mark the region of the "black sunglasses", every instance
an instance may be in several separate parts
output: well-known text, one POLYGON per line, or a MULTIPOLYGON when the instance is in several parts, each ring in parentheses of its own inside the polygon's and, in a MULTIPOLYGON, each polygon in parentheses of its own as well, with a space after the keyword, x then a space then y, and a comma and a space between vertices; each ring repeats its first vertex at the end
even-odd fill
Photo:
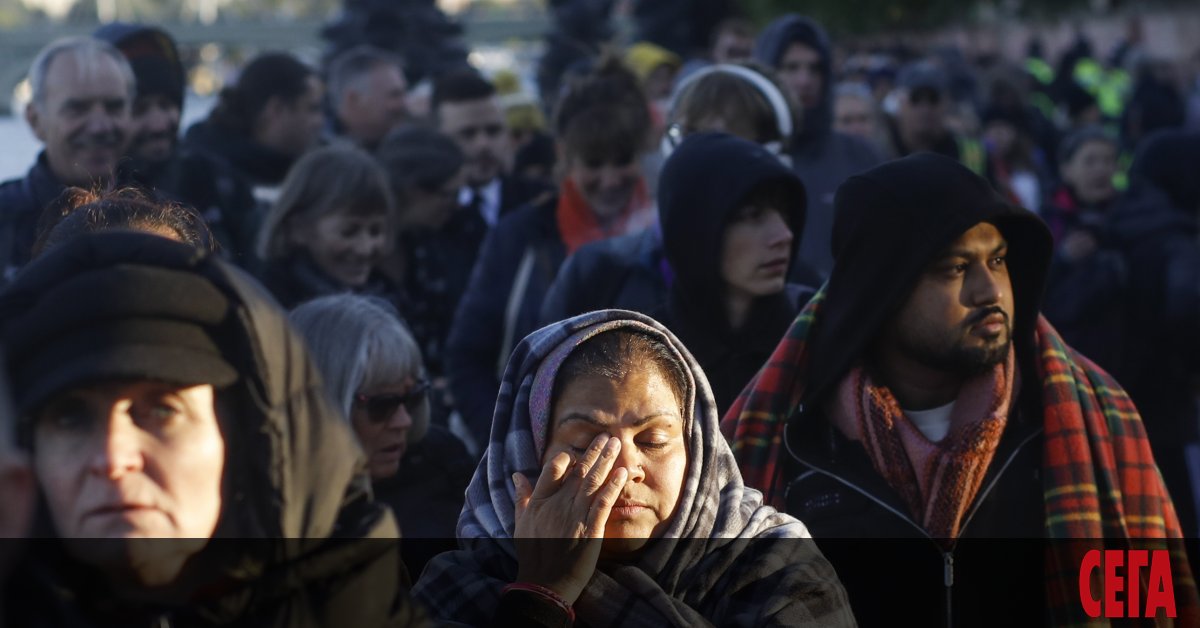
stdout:
POLYGON ((425 380, 418 380, 410 390, 404 394, 386 394, 371 396, 360 394, 355 395, 355 402, 365 407, 368 420, 373 423, 383 423, 389 421, 395 414, 398 408, 402 404, 410 415, 418 411, 426 399, 431 384, 425 380))

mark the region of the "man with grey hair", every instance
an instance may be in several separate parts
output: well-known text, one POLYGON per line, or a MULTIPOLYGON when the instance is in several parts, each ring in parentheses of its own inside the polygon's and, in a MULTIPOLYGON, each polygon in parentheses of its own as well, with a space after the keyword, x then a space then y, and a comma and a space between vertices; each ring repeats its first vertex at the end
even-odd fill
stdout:
POLYGON ((46 46, 34 60, 29 75, 33 96, 25 112, 26 120, 44 148, 25 177, 0 183, 0 262, 3 272, 0 282, 7 282, 29 259, 39 215, 53 204, 67 186, 91 187, 105 184, 114 177, 129 135, 130 111, 136 86, 132 70, 124 55, 109 44, 87 36, 57 40, 46 46))
POLYGON ((366 45, 361 45, 342 52, 331 61, 328 72, 329 99, 334 113, 334 125, 337 132, 361 147, 373 151, 390 131, 408 118, 406 101, 408 88, 401 59, 392 53, 366 45))

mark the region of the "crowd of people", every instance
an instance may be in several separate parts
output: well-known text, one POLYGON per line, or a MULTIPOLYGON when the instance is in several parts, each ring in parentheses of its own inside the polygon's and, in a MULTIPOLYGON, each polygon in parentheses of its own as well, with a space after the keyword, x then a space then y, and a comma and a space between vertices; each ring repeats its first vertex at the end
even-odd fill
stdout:
POLYGON ((0 536, 29 539, 0 549, 0 626, 357 626, 438 625, 573 626, 834 626, 898 624, 896 599, 912 625, 1079 625, 1091 621, 1079 599, 1080 539, 1170 552, 1172 613, 1181 626, 1200 624, 1200 603, 1185 541, 1200 534, 1200 78, 1146 53, 1134 30, 1110 58, 1097 59, 1084 37, 1053 61, 1035 44, 1026 59, 966 58, 960 51, 839 46, 815 19, 790 13, 761 28, 735 17, 714 26, 708 50, 672 50, 647 41, 565 63, 538 101, 521 94, 521 80, 460 66, 429 78, 427 107, 410 97, 404 58, 363 44, 314 66, 287 52, 264 52, 248 62, 205 120, 180 130, 188 76, 172 35, 152 25, 116 24, 47 45, 32 63, 26 120, 44 147, 25 176, 0 184, 0 350, 0 536), (1042 539, 1030 556, 977 550, 977 539, 1042 539), (838 540, 893 539, 899 551, 873 555, 838 540))

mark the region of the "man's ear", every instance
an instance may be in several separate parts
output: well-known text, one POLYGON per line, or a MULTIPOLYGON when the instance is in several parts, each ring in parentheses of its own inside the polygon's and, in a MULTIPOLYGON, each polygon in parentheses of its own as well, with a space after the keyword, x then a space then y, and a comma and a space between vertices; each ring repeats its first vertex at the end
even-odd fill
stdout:
POLYGON ((24 113, 25 120, 30 127, 36 138, 44 143, 46 141, 40 126, 40 120, 41 113, 37 105, 32 101, 26 105, 24 113))

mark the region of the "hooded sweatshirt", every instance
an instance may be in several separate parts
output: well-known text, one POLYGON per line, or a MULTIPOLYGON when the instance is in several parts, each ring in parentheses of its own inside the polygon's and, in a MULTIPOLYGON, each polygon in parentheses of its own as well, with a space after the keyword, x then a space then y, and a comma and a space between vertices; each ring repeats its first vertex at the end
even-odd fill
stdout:
MULTIPOLYGON (((89 272, 99 279, 168 273, 203 281, 223 295, 229 304, 223 320, 207 328, 222 358, 238 375, 234 382, 217 390, 218 416, 226 450, 221 514, 213 541, 189 559, 181 576, 198 584, 188 605, 172 606, 130 602, 108 591, 104 576, 67 555, 55 541, 37 545, 28 560, 29 576, 9 598, 31 600, 17 611, 19 625, 139 625, 216 626, 415 625, 421 618, 402 587, 403 567, 398 558, 396 523, 384 505, 372 501, 364 457, 345 421, 327 400, 325 390, 302 342, 268 294, 247 275, 213 256, 164 238, 126 231, 85 235, 47 253, 22 273, 0 300, 0 312, 11 371, 19 370, 29 350, 13 332, 33 335, 70 333, 89 319, 103 323, 107 310, 94 308, 77 315, 36 313, 43 299, 55 297, 55 288, 89 272)), ((111 350, 101 371, 139 378, 153 378, 114 358, 111 350)), ((15 401, 27 410, 39 400, 22 396, 41 393, 35 382, 27 382, 15 401)), ((81 363, 84 368, 97 369, 95 361, 81 363)))
POLYGON ((765 185, 781 185, 794 200, 793 205, 780 208, 796 240, 804 230, 806 200, 802 181, 771 152, 757 144, 723 133, 700 133, 688 137, 667 161, 660 176, 658 195, 665 253, 674 275, 665 320, 696 357, 710 380, 719 410, 724 411, 767 359, 799 309, 796 288, 756 299, 742 329, 733 329, 726 314, 725 283, 721 275, 724 234, 748 195, 765 185))
MULTIPOLYGON (((833 82, 831 43, 823 28, 814 20, 797 14, 789 14, 776 19, 760 34, 755 47, 755 59, 776 70, 791 44, 799 43, 811 48, 820 54, 820 73, 823 81, 821 98, 818 105, 803 110, 789 149, 795 171, 805 183, 808 197, 808 214, 804 236, 797 239, 800 258, 823 278, 828 277, 833 265, 833 256, 830 246, 834 212, 833 204, 834 194, 840 184, 851 176, 881 163, 884 159, 880 148, 865 140, 832 130, 833 82)), ((794 264, 792 280, 799 280, 803 267, 794 264)))
POLYGON ((1009 244, 1008 266, 1014 293, 1013 334, 1020 364, 1030 364, 1034 330, 1051 252, 1051 239, 1043 222, 1028 211, 1008 203, 993 190, 986 180, 966 171, 956 160, 931 153, 918 153, 851 178, 838 190, 837 209, 838 220, 832 239, 837 263, 829 280, 821 333, 813 341, 813 361, 824 366, 810 381, 804 398, 810 400, 819 398, 846 373, 853 361, 863 355, 886 321, 898 312, 929 262, 965 232, 980 222, 994 223, 1009 244))

